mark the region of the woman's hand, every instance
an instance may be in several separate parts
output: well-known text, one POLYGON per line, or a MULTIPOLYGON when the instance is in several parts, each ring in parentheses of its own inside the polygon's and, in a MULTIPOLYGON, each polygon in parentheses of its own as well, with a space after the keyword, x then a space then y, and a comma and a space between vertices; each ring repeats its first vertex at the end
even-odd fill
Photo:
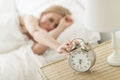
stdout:
POLYGON ((71 42, 69 41, 65 43, 60 46, 59 46, 57 51, 60 53, 62 53, 69 54, 75 47, 76 46, 74 42, 71 42))
POLYGON ((72 20, 71 15, 67 15, 61 19, 59 24, 58 27, 64 28, 64 29, 68 27, 73 24, 73 18, 72 20))

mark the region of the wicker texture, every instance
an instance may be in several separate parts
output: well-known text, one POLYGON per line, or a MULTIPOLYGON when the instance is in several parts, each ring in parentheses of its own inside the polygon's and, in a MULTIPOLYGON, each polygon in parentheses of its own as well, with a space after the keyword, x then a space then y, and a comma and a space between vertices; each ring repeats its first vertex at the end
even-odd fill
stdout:
POLYGON ((92 67, 91 71, 86 72, 82 73, 74 72, 76 71, 72 70, 68 63, 68 60, 66 59, 64 59, 54 62, 43 67, 39 70, 42 75, 43 80, 120 80, 120 67, 114 67, 107 64, 107 59, 106 61, 108 54, 109 56, 112 51, 112 48, 110 43, 112 42, 108 41, 106 42, 101 44, 94 48, 94 49, 96 53, 96 62, 94 66, 92 67))

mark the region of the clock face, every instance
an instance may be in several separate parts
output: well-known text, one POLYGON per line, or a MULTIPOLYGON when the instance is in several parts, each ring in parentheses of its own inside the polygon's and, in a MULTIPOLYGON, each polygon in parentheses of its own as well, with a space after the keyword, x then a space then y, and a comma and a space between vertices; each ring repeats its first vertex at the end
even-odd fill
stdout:
POLYGON ((83 72, 89 70, 89 69, 91 66, 91 61, 89 56, 87 52, 83 52, 78 50, 79 51, 75 51, 71 53, 69 59, 69 63, 72 68, 77 71, 83 72))

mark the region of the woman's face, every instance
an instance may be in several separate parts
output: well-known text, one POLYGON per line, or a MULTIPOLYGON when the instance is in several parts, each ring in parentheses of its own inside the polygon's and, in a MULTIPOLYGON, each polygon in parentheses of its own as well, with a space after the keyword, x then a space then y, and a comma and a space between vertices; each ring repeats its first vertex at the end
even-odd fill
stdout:
POLYGON ((52 13, 43 13, 40 18, 39 23, 40 23, 40 27, 44 29, 49 32, 50 31, 57 27, 57 24, 58 26, 60 19, 61 21, 62 16, 59 14, 51 12, 52 13))

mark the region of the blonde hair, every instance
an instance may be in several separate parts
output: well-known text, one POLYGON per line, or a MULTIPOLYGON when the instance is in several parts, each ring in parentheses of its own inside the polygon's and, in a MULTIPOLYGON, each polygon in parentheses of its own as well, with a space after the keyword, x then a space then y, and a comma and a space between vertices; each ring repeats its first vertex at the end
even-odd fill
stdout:
POLYGON ((63 17, 67 15, 71 15, 71 13, 68 9, 63 7, 59 5, 54 5, 52 6, 51 6, 43 11, 43 13, 47 13, 54 12, 59 14, 63 16, 63 17))

